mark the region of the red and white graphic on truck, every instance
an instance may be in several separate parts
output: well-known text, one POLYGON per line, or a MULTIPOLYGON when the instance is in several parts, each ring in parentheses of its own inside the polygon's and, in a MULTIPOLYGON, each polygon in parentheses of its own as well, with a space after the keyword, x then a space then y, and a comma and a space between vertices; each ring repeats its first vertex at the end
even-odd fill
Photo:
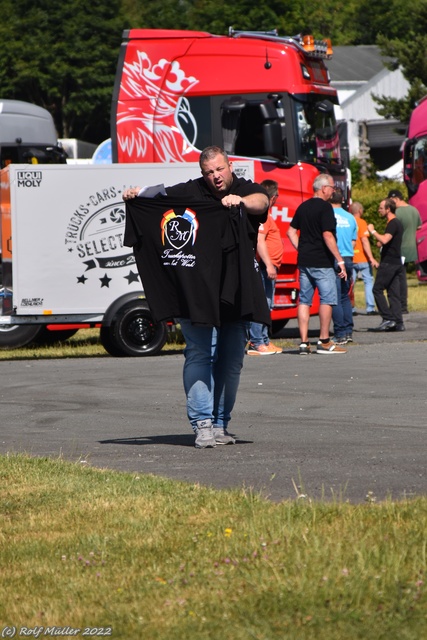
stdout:
POLYGON ((183 95, 199 82, 197 78, 188 76, 177 61, 169 61, 163 58, 153 63, 145 52, 137 51, 135 61, 124 63, 121 91, 129 98, 144 102, 145 109, 133 106, 132 100, 120 101, 117 117, 117 140, 122 153, 122 162, 143 161, 149 149, 155 148, 161 162, 174 162, 185 161, 187 152, 194 150, 194 143, 197 137, 197 124, 191 113, 188 101, 183 95), (188 137, 188 125, 193 128, 194 134, 189 141, 188 137), (183 131, 180 124, 181 120, 186 123, 187 136, 183 131), (132 129, 128 128, 132 121, 132 129))

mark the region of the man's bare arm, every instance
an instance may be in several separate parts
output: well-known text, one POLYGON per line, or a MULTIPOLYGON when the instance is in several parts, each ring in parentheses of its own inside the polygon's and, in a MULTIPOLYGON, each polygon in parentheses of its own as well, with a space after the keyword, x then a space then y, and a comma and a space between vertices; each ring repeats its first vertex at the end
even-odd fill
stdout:
POLYGON ((392 234, 389 233, 381 234, 376 231, 373 224, 371 223, 369 224, 368 225, 368 229, 371 234, 375 239, 375 240, 383 245, 387 244, 393 238, 392 234))
POLYGON ((296 250, 298 250, 299 238, 297 230, 293 227, 289 226, 287 233, 287 235, 291 243, 296 250))
POLYGON ((373 256, 368 238, 366 236, 361 238, 362 245, 366 256, 367 256, 370 263, 370 264, 376 268, 378 268, 379 264, 375 258, 373 256))
POLYGON ((270 257, 268 250, 266 239, 266 235, 260 232, 258 233, 257 248, 257 252, 262 261, 264 262, 269 279, 275 279, 277 275, 276 269, 270 257))

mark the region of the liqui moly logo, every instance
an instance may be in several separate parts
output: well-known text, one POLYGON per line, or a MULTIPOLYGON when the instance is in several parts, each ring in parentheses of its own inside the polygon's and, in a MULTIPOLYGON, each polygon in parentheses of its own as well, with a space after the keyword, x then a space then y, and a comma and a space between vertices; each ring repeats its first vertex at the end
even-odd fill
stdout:
POLYGON ((26 170, 28 171, 17 171, 17 186, 20 187, 29 188, 40 187, 42 179, 42 171, 26 170))

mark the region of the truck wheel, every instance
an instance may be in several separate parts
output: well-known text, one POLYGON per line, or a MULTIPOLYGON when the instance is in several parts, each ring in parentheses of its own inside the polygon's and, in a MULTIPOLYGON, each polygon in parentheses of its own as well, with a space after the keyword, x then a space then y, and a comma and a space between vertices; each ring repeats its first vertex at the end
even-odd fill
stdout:
POLYGON ((100 339, 101 343, 104 348, 111 356, 118 357, 125 355, 119 348, 116 344, 111 334, 111 326, 101 326, 100 331, 100 339))
POLYGON ((102 325, 100 333, 101 343, 109 354, 113 356, 142 356, 155 355, 160 352, 167 339, 167 327, 165 322, 155 323, 145 300, 132 300, 118 309, 111 320, 109 325, 102 325))
POLYGON ((23 347, 32 343, 33 343, 38 334, 43 328, 42 326, 38 325, 0 325, 0 349, 11 349, 23 347))
POLYGON ((36 345, 50 345, 54 344, 58 342, 62 342, 68 339, 77 333, 78 329, 60 330, 50 330, 46 327, 44 325, 33 341, 36 345))

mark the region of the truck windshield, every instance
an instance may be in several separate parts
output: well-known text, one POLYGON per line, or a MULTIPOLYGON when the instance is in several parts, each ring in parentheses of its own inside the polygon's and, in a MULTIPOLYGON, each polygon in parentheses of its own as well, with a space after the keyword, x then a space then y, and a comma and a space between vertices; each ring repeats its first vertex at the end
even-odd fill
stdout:
POLYGON ((297 155, 300 161, 329 164, 341 164, 339 135, 332 102, 323 96, 307 97, 293 97, 293 103, 296 125, 297 141, 297 155))

